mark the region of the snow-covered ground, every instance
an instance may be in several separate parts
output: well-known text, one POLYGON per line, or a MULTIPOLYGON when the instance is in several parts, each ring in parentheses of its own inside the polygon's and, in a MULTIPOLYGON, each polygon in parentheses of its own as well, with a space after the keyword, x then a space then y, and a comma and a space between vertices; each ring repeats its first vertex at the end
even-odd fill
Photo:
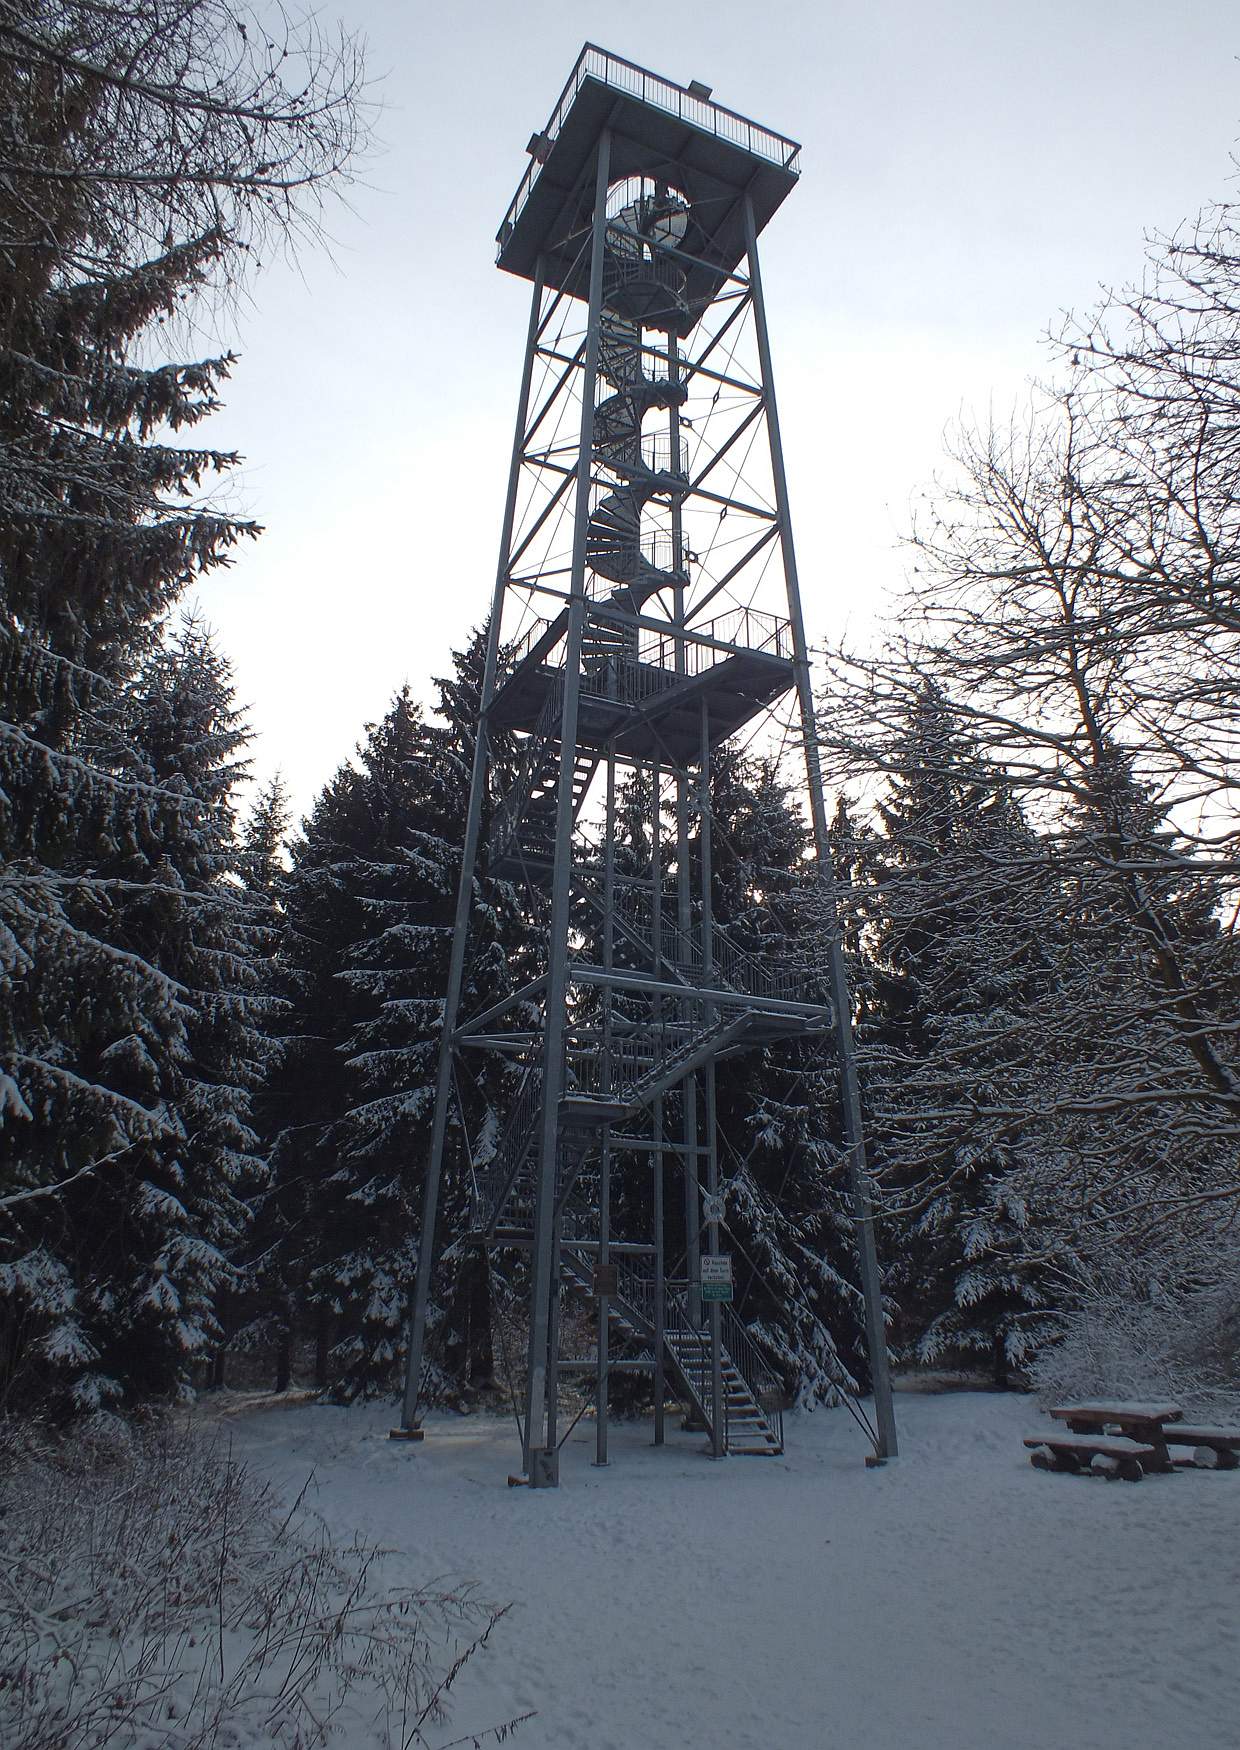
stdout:
POLYGON ((853 1750, 1036 1750, 1240 1744, 1240 1472, 1184 1471, 1131 1484, 1033 1470, 1019 1438, 1043 1421, 1032 1400, 984 1392, 897 1396, 902 1456, 882 1469, 866 1470, 859 1430, 841 1411, 788 1418, 786 1456, 712 1462, 700 1454, 701 1437, 675 1432, 660 1452, 642 1423, 612 1428, 610 1468, 593 1469, 593 1426, 581 1423, 562 1452, 561 1488, 538 1493, 505 1484, 519 1457, 511 1419, 433 1417, 423 1446, 388 1442, 388 1409, 276 1408, 237 1418, 236 1448, 294 1492, 313 1466, 312 1502, 333 1527, 397 1549, 386 1577, 415 1583, 439 1576, 474 1578, 487 1598, 517 1603, 458 1683, 450 1738, 536 1708, 515 1741, 543 1750, 853 1750))

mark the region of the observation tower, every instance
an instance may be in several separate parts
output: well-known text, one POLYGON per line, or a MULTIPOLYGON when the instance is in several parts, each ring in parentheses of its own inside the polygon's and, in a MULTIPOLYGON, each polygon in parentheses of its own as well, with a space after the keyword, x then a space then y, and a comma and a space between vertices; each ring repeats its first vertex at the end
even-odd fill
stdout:
POLYGON ((547 124, 528 141, 529 163, 498 234, 498 267, 533 286, 490 626, 446 1002, 401 1431, 416 1438, 431 1269, 455 1070, 479 1049, 509 1053, 518 1089, 494 1143, 472 1169, 472 1235, 480 1245, 526 1253, 530 1326, 522 1423, 523 1475, 536 1488, 558 1482, 560 1375, 593 1374, 598 1462, 606 1462, 608 1381, 617 1366, 653 1373, 658 1444, 668 1395, 681 1398, 716 1454, 782 1450, 779 1386, 726 1297, 728 1252, 716 1104, 721 1064, 778 1040, 812 1038, 837 1055, 877 1414, 876 1452, 894 1455, 895 1437, 844 965, 836 929, 820 971, 743 946, 712 914, 712 755, 781 710, 797 723, 816 855, 830 905, 827 826, 758 254, 758 236, 799 179, 799 147, 717 104, 702 84, 678 85, 587 44, 547 124), (473 883, 479 871, 517 883, 542 944, 535 975, 486 1013, 461 1012, 473 883), (588 1358, 561 1354, 561 1297, 575 1289, 593 1302, 598 1338, 588 1358), (684 1233, 683 1258, 667 1256, 668 1210, 684 1233))

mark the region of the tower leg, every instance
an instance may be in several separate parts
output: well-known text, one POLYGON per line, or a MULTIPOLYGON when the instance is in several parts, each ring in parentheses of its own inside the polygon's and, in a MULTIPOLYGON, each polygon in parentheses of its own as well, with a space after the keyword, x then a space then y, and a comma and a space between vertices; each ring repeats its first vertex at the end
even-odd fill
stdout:
POLYGON ((898 1448, 864 1133, 847 976, 840 933, 809 664, 775 394, 752 202, 746 195, 744 205, 749 278, 766 411, 777 512, 780 520, 787 594, 793 639, 798 699, 818 871, 830 908, 829 972, 842 1094, 844 1133, 847 1149, 878 1431, 879 1457, 895 1457, 898 1448))
MULTIPOLYGON (((695 1330, 701 1328, 702 1308, 700 1289, 700 1233, 701 1211, 699 1174, 697 1077, 691 1074, 682 1086, 682 1106, 684 1151, 684 1213, 688 1286, 687 1303, 689 1321, 695 1330)), ((692 909, 689 876, 690 845, 688 820, 689 780, 687 770, 677 773, 677 925, 681 943, 687 944, 692 935, 692 909)), ((677 1019, 683 1019, 691 1029, 698 1020, 701 1005, 693 1001, 677 1001, 677 1019)))
MULTIPOLYGON (((613 924, 615 899, 615 843, 616 767, 614 741, 607 750, 604 852, 604 921, 603 964, 609 972, 614 962, 613 924)), ((597 1296, 596 1447, 595 1465, 602 1467, 608 1465, 609 1330, 609 1300, 605 1289, 597 1296)), ((599 1200, 599 1247, 597 1257, 600 1271, 607 1272, 610 1262, 611 1149, 609 1125, 602 1129, 599 1200)), ((610 1068, 612 1040, 612 991, 608 985, 603 993, 603 1047, 605 1070, 604 1093, 612 1092, 610 1068)))
MULTIPOLYGON (((713 883, 710 772, 710 727, 708 702, 704 696, 701 707, 701 737, 699 783, 699 844, 701 891, 701 946, 704 977, 709 985, 713 972, 713 883)), ((711 1456, 722 1458, 727 1452, 726 1410, 722 1379, 722 1305, 711 1301, 709 1309, 712 1414, 711 1456)), ((712 1198, 718 1192, 717 1115, 715 1062, 710 1060, 703 1068, 705 1111, 706 1162, 706 1188, 712 1198)), ((713 1257, 719 1253, 719 1230, 717 1222, 705 1223, 707 1252, 713 1257)), ((707 1026, 714 1020, 714 1005, 707 1005, 703 1016, 707 1026)), ((697 1217, 701 1222, 702 1212, 700 1204, 697 1217)))
POLYGON ((462 857, 438 1059, 431 1141, 424 1184, 418 1260, 413 1298, 409 1314, 405 1374, 399 1435, 409 1439, 418 1435, 417 1408, 421 1386, 427 1318, 452 1071, 453 1043, 458 1018, 488 758, 488 715, 495 687, 507 560, 515 519, 524 433, 527 418, 544 278, 542 258, 536 267, 496 578, 492 601, 462 857))
POLYGON ((591 250, 587 342, 584 366, 573 550, 566 647, 549 940, 549 957, 542 1076, 542 1110, 535 1205, 525 1431, 527 1473, 532 1484, 545 1467, 551 1482, 549 1453, 555 1442, 547 1440, 546 1421, 549 1322, 554 1266, 553 1236, 560 1103, 564 1072, 574 775, 585 607, 585 558, 591 482, 591 467, 606 229, 606 208, 610 163, 610 131, 603 130, 598 148, 591 250))
MULTIPOLYGON (((666 1274, 665 1253, 665 1190, 663 1149, 664 1135, 663 1101, 661 1096, 655 1103, 652 1119, 652 1133, 655 1146, 653 1158, 653 1184, 654 1300, 653 1311, 654 1333, 654 1445, 659 1446, 665 1443, 665 1404, 666 1390, 664 1353, 666 1274)), ((656 759, 652 769, 651 859, 652 901, 652 938, 654 966, 659 968, 662 942, 662 874, 661 767, 656 759)), ((656 997, 652 1008, 656 1034, 662 1017, 662 998, 656 997)))

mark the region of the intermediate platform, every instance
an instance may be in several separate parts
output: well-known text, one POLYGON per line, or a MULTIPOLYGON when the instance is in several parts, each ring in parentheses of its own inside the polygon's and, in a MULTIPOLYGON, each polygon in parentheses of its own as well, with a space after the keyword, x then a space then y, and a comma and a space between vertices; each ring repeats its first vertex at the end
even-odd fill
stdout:
MULTIPOLYGON (((707 704, 711 746, 727 741, 795 685, 795 669, 790 658, 764 650, 738 649, 694 674, 679 674, 669 668, 614 656, 582 674, 577 743, 604 752, 614 737, 617 756, 640 761, 655 757, 684 762, 695 760, 701 748, 703 700, 707 704)), ((491 721, 500 728, 534 733, 552 689, 563 682, 563 670, 531 660, 520 665, 498 688, 491 710, 491 721)))

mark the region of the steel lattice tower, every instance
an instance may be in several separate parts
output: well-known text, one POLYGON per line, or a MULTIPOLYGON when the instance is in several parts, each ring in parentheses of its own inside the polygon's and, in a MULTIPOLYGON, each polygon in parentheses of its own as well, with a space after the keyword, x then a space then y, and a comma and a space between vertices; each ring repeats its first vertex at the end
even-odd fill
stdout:
POLYGON ((498 266, 534 285, 485 666, 446 1003, 408 1360, 402 1431, 414 1435, 446 1131, 457 1056, 478 1048, 507 1050, 522 1067, 520 1088, 494 1152, 473 1178, 473 1234, 485 1246, 528 1248, 531 1289, 523 1464, 534 1487, 557 1482, 558 1305, 565 1281, 593 1294, 597 1305, 598 1460, 605 1462, 610 1329, 638 1342, 655 1377, 656 1441, 662 1441, 665 1385, 672 1384, 704 1423, 713 1450, 779 1451, 782 1430, 768 1375, 731 1308, 701 1302, 702 1259, 720 1251, 715 1073, 720 1060, 773 1039, 818 1034, 838 1053, 881 1454, 894 1454, 895 1438, 845 974, 837 930, 832 932, 827 988, 743 950, 711 915, 711 753, 784 701, 798 712, 816 855, 829 892, 827 826, 757 248, 758 234, 799 178, 798 146, 715 104, 705 86, 680 87, 587 44, 546 127, 529 141, 531 161, 498 235, 498 266), (478 867, 523 884, 546 933, 539 974, 502 1005, 476 1016, 460 1012, 473 882, 478 867), (617 771, 637 775, 645 806, 643 868, 617 857, 617 771), (652 1231, 621 1243, 609 1231, 617 1176, 645 1175, 652 1231), (671 1173, 683 1186, 687 1241, 685 1281, 670 1280, 662 1230, 671 1173), (499 794, 490 751, 499 731, 521 747, 517 768, 499 794), (758 606, 764 586, 780 613, 758 606))

